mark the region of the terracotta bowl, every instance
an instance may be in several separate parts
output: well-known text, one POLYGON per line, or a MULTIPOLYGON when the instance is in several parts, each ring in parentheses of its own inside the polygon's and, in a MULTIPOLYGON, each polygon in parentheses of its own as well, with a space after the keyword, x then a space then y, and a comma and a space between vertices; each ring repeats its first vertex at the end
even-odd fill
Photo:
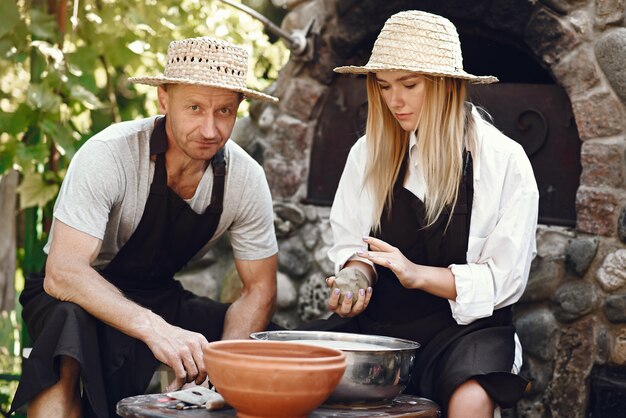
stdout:
POLYGON ((290 342, 250 340, 224 340, 210 343, 204 352, 204 360, 210 380, 227 402, 236 409, 238 417, 305 417, 327 399, 341 379, 346 368, 346 355, 340 350, 329 348, 312 346, 290 342))

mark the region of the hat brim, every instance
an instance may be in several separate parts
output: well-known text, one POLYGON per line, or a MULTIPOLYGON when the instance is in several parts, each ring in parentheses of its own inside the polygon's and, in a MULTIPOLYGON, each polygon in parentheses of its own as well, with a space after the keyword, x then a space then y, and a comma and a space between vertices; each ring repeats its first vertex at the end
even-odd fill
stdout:
POLYGON ((408 68, 400 66, 377 66, 367 65, 365 66, 342 66, 334 68, 334 72, 346 74, 363 74, 380 72, 385 71, 405 71, 437 76, 449 77, 463 79, 476 84, 491 84, 499 81, 497 77, 493 76, 476 76, 463 71, 449 72, 444 72, 434 69, 426 69, 422 68, 418 69, 414 68, 408 68))
POLYGON ((176 78, 172 78, 161 76, 153 76, 149 77, 132 77, 127 80, 138 84, 142 84, 154 86, 158 86, 164 84, 185 84, 221 88, 242 93, 246 97, 272 103, 276 103, 280 100, 273 96, 262 93, 251 89, 225 84, 216 83, 198 82, 186 79, 176 78))

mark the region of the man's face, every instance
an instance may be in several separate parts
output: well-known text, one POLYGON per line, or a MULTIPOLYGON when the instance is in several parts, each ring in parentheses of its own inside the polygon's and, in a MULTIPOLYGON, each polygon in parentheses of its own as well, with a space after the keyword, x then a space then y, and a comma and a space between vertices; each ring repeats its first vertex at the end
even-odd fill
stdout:
POLYGON ((166 123, 166 130, 170 147, 176 147, 190 158, 196 160, 210 160, 229 138, 235 123, 237 110, 242 98, 241 93, 219 88, 179 84, 172 84, 164 88, 160 86, 158 90, 159 104, 159 110, 167 116, 166 123))

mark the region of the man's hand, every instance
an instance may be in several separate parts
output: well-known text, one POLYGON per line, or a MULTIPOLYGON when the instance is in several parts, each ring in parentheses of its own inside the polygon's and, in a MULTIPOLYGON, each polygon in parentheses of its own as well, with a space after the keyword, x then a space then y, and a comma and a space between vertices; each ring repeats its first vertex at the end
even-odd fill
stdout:
POLYGON ((176 379, 167 386, 166 391, 172 391, 177 390, 187 383, 194 382, 199 385, 207 378, 206 368, 203 359, 204 348, 208 346, 208 342, 203 335, 195 332, 187 331, 181 328, 163 322, 157 326, 154 333, 146 342, 151 351, 158 360, 172 368, 176 379))

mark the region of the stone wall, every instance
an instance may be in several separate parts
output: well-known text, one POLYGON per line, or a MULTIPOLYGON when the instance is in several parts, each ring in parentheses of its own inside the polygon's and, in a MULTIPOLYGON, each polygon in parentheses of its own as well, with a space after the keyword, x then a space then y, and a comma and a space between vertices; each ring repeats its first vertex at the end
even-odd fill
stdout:
MULTIPOLYGON (((626 29, 624 0, 464 1, 420 1, 420 8, 454 18, 469 20, 504 32, 525 45, 568 93, 582 143, 581 157, 582 173, 576 200, 577 222, 576 229, 542 225, 537 230, 538 251, 525 294, 515 308, 515 322, 525 350, 522 373, 533 382, 532 389, 516 408, 505 413, 511 417, 586 417, 589 401, 591 369, 597 365, 617 365, 626 368, 626 189, 625 177, 626 29)), ((275 199, 276 229, 279 241, 278 309, 274 320, 288 328, 325 314, 326 291, 323 278, 332 273, 333 267, 325 254, 332 242, 328 219, 329 208, 301 204, 306 195, 310 158, 322 100, 334 83, 333 67, 354 62, 361 64, 386 18, 395 12, 416 7, 412 1, 334 0, 274 0, 278 4, 291 8, 282 25, 288 31, 303 28, 314 17, 312 36, 314 49, 303 57, 293 57, 282 71, 271 92, 282 99, 278 105, 252 105, 250 118, 239 121, 232 136, 263 164, 275 199)), ((202 283, 207 294, 228 301, 237 295, 238 281, 226 242, 210 257, 199 281, 190 275, 183 278, 187 286, 200 290, 198 283, 202 283)))

